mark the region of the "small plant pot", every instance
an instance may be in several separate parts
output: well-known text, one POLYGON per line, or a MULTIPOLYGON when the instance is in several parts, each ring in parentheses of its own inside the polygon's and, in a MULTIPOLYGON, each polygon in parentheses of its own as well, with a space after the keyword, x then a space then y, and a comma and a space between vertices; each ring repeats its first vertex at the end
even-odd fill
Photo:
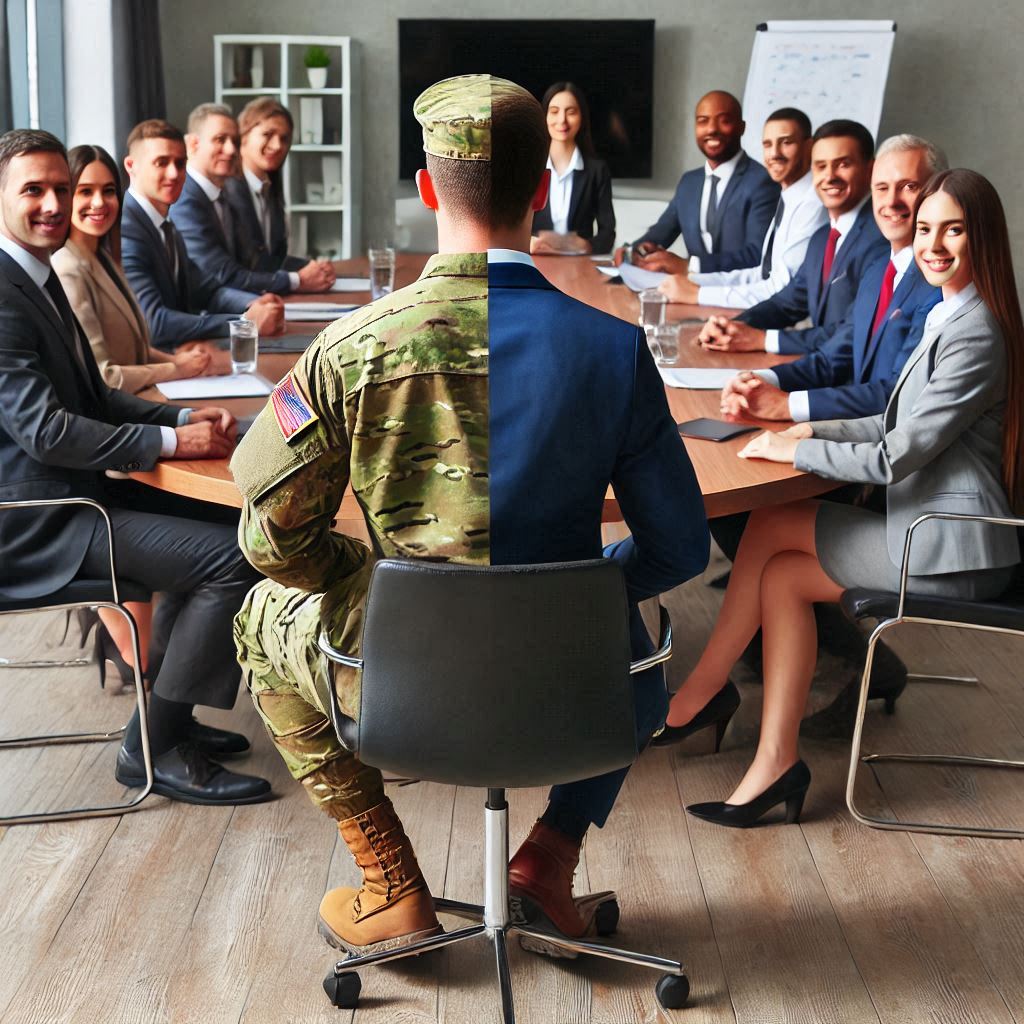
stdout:
POLYGON ((310 88, 317 89, 322 89, 326 87, 328 68, 324 67, 312 67, 306 69, 310 88))

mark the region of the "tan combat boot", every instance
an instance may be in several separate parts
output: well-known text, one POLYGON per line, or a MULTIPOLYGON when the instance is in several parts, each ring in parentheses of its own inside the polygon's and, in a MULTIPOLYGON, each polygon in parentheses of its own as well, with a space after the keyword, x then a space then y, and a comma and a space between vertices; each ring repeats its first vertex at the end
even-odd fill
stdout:
POLYGON ((441 931, 429 892, 408 839, 390 801, 385 801, 354 817, 339 821, 339 832, 364 875, 360 889, 344 887, 327 891, 319 909, 319 929, 326 941, 334 947, 356 954, 379 952, 405 946, 441 931))

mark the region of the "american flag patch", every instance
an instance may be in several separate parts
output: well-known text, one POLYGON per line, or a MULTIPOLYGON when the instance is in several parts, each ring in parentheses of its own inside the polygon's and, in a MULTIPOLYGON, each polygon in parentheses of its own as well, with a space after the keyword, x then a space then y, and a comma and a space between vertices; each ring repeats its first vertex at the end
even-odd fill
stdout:
POLYGON ((319 419, 313 412, 289 373, 277 385, 272 392, 271 399, 276 420, 286 441, 290 441, 292 437, 319 419))

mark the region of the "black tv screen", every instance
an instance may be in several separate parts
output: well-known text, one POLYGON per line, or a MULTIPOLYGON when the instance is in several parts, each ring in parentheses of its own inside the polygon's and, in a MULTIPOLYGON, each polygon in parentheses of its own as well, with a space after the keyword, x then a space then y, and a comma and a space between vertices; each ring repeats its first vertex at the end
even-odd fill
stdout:
POLYGON ((541 20, 399 19, 400 105, 400 176, 410 180, 423 165, 422 132, 411 111, 416 96, 435 81, 461 74, 487 73, 515 81, 541 99, 548 86, 557 81, 572 81, 583 89, 590 105, 593 137, 597 155, 608 161, 613 178, 650 178, 652 171, 654 20, 541 20))

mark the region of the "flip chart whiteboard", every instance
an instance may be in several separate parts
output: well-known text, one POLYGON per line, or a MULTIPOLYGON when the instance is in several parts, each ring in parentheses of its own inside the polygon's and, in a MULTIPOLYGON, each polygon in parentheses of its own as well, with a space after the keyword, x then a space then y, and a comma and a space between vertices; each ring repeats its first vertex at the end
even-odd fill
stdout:
POLYGON ((749 156, 760 162, 762 155, 762 129, 767 116, 779 107, 794 106, 806 112, 814 128, 831 119, 848 118, 864 124, 877 139, 896 25, 893 21, 841 20, 833 21, 773 21, 757 26, 743 101, 747 129, 742 141, 749 156))

